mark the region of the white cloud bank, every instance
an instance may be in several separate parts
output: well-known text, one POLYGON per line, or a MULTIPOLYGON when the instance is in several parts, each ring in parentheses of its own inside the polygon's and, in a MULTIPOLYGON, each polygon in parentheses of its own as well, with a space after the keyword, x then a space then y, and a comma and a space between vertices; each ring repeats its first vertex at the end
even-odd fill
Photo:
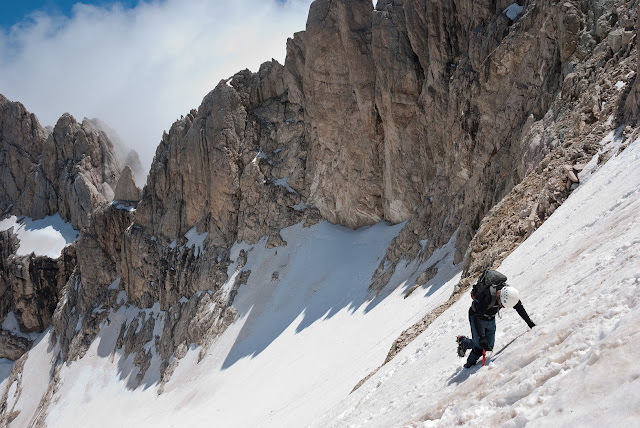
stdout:
POLYGON ((126 144, 138 151, 145 168, 149 166, 162 135, 180 115, 198 107, 202 99, 220 80, 246 68, 256 72, 260 64, 273 58, 283 63, 286 50, 286 39, 304 28, 311 0, 189 0, 167 0, 141 3, 133 9, 127 9, 117 4, 106 8, 76 3, 70 18, 36 13, 28 21, 14 26, 0 35, 0 92, 11 100, 22 102, 28 110, 36 114, 42 125, 54 125, 63 112, 70 112, 79 120, 85 117, 98 117, 116 130, 126 144))

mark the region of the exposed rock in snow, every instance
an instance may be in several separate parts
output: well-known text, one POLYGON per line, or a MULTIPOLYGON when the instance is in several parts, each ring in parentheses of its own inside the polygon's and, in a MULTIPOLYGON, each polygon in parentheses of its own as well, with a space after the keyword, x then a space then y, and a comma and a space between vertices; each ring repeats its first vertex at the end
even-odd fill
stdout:
MULTIPOLYGON (((20 255, 19 251, 22 245, 19 240, 24 236, 13 234, 15 228, 0 232, 0 318, 3 322, 3 329, 11 332, 11 336, 3 336, 3 341, 16 344, 30 342, 13 338, 13 334, 22 337, 22 333, 41 332, 50 326, 53 313, 58 302, 60 291, 71 275, 76 265, 76 253, 74 244, 67 246, 61 235, 62 245, 58 248, 54 259, 44 255, 36 255, 30 252, 34 250, 40 254, 47 251, 46 244, 51 244, 44 239, 44 243, 37 240, 27 243, 35 247, 29 247, 28 255, 20 255), (15 321, 15 325, 9 322, 7 317, 15 321)), ((13 346, 14 351, 3 358, 15 359, 17 349, 24 353, 29 347, 13 346)), ((29 221, 23 218, 20 227, 24 227, 26 222, 33 228, 44 221, 29 221)))
POLYGON ((4 213, 19 201, 23 192, 29 187, 30 174, 37 164, 37 158, 42 152, 46 136, 35 115, 28 112, 24 106, 17 102, 12 102, 0 94, 0 134, 2 138, 0 145, 2 152, 0 167, 0 175, 2 179, 2 186, 0 186, 0 212, 4 213))
POLYGON ((3 329, 4 330, 0 330, 0 358, 12 360, 16 360, 19 358, 31 348, 32 341, 20 336, 11 333, 3 329))
POLYGON ((121 276, 119 272, 129 265, 124 257, 126 250, 124 246, 123 236, 125 232, 132 224, 135 212, 118 208, 118 206, 110 204, 96 209, 92 214, 89 226, 83 230, 81 237, 77 245, 79 275, 81 275, 87 304, 92 304, 92 300, 98 296, 117 278, 121 276))
MULTIPOLYGON (((624 111, 624 121, 629 122, 640 116, 640 77, 640 56, 638 56, 636 60, 637 61, 634 75, 627 74, 625 77, 635 77, 634 79, 632 88, 627 98, 624 111)), ((634 44, 637 48, 640 38, 640 21, 637 16, 640 16, 640 5, 635 8, 635 14, 636 19, 635 26, 635 34, 632 34, 628 48, 632 49, 634 44)), ((633 23, 630 15, 626 19, 629 26, 633 23)), ((634 12, 634 11, 630 11, 629 15, 634 12)))
MULTIPOLYGON (((372 31, 372 3, 362 1, 333 2, 321 0, 313 2, 310 8, 305 34, 304 51, 305 62, 301 85, 303 89, 306 137, 309 147, 306 165, 307 172, 304 193, 327 220, 355 228, 378 222, 384 218, 383 198, 384 186, 382 173, 383 165, 382 127, 375 106, 375 91, 376 73, 371 43, 372 31)), ((407 212, 398 214, 389 219, 395 222, 404 220, 407 212)))

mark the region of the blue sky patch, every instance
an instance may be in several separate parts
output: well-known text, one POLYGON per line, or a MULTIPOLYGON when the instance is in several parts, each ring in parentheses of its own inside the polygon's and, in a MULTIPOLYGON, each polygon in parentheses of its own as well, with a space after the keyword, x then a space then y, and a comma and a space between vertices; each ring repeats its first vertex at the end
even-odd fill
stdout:
MULTIPOLYGON (((15 24, 24 21, 31 13, 39 11, 52 15, 58 15, 71 16, 72 6, 80 1, 76 0, 29 0, 27 1, 5 1, 2 5, 2 13, 0 13, 0 26, 6 30, 15 24)), ((80 2, 82 3, 105 7, 118 3, 127 8, 134 8, 141 0, 121 0, 117 1, 111 0, 85 0, 80 2)))

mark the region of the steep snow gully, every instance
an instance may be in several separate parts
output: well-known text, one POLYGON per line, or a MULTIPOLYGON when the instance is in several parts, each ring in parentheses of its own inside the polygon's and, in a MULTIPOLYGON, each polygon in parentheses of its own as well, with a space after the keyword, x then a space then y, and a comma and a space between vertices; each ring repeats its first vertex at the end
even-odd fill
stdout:
MULTIPOLYGON (((159 394, 157 356, 153 359, 142 387, 128 388, 128 379, 137 373, 132 358, 113 348, 122 325, 139 316, 141 310, 126 304, 110 314, 85 356, 68 365, 56 366, 57 345, 51 342, 51 330, 41 334, 23 361, 22 376, 10 376, 7 361, 2 361, 0 391, 13 418, 9 426, 123 426, 330 427, 451 426, 609 426, 637 426, 640 421, 640 363, 636 356, 640 321, 640 140, 624 141, 612 135, 604 140, 602 150, 618 154, 599 167, 596 158, 581 172, 580 185, 560 208, 499 267, 521 292, 523 303, 537 326, 531 331, 514 311, 504 311, 499 318, 495 352, 487 366, 465 370, 455 353, 455 335, 469 333, 467 311, 471 300, 465 295, 354 393, 349 394, 355 384, 383 361, 391 343, 401 332, 447 299, 460 277, 459 268, 453 265, 453 240, 421 265, 416 262, 398 267, 388 289, 376 297, 365 290, 387 246, 403 225, 382 224, 354 231, 324 222, 307 229, 298 224, 281 232, 288 245, 267 250, 264 240, 255 245, 237 244, 231 252, 236 259, 242 249, 248 253, 249 281, 240 288, 234 303, 239 314, 235 322, 206 350, 191 347, 159 394), (418 273, 437 262, 438 275, 406 299, 404 293, 414 284, 418 273)), ((143 311, 159 320, 154 336, 160 334, 165 313, 156 307, 143 311)), ((230 265, 230 288, 237 265, 230 265)))

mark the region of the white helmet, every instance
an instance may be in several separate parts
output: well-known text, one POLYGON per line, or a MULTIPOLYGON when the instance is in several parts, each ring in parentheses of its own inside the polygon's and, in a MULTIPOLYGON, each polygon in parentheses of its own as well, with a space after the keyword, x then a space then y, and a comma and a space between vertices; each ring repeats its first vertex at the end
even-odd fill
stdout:
POLYGON ((520 299, 520 295, 517 289, 510 286, 506 286, 499 290, 498 298, 499 296, 500 304, 505 308, 512 308, 518 303, 520 299))

